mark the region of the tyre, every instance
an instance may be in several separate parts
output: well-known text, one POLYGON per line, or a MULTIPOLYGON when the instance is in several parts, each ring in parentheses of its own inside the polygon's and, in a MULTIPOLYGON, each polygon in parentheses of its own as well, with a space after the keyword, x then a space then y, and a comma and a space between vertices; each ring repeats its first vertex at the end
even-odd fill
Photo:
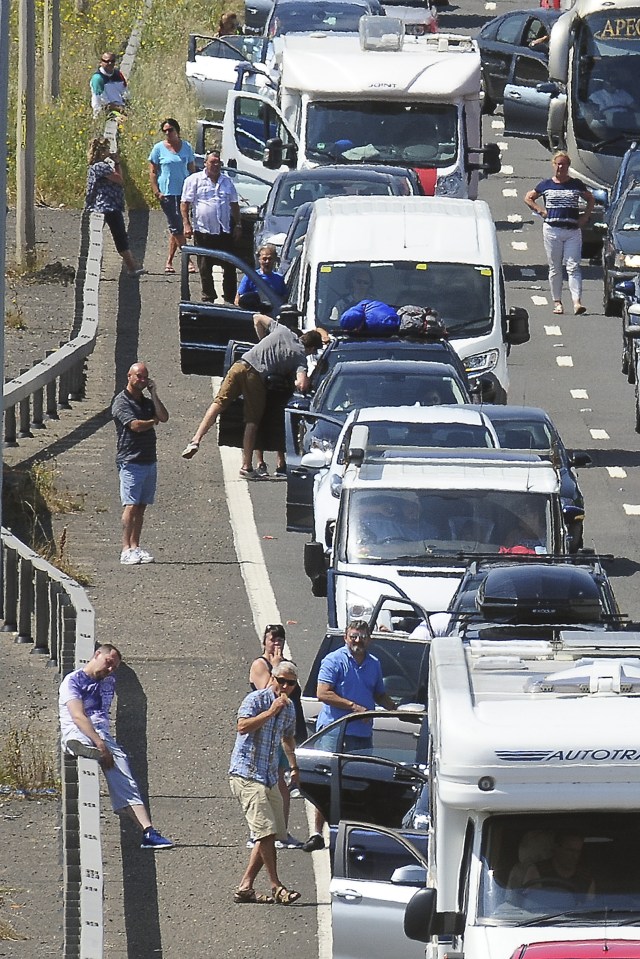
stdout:
POLYGON ((605 276, 603 291, 603 309, 604 315, 608 317, 621 316, 624 304, 622 300, 611 298, 608 284, 605 276))

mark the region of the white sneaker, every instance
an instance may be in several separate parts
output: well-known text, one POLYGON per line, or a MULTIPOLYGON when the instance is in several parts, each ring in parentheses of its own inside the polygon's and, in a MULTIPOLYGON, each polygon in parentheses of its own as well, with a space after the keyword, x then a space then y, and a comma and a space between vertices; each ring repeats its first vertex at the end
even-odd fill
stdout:
POLYGON ((142 564, 154 563, 154 557, 147 551, 139 547, 133 551, 139 556, 138 563, 142 564))
POLYGON ((138 554, 138 551, 134 549, 126 549, 121 552, 120 563, 124 565, 136 565, 141 563, 141 560, 138 554))
POLYGON ((290 834, 287 834, 287 837, 285 841, 277 840, 275 841, 275 845, 277 849, 296 849, 301 848, 303 844, 302 841, 297 839, 290 834))

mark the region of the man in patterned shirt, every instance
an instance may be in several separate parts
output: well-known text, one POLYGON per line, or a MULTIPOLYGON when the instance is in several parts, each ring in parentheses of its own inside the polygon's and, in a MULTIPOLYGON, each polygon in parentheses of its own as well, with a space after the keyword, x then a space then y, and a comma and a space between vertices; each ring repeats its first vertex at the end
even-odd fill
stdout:
POLYGON ((152 827, 151 820, 129 766, 126 754, 109 731, 110 723, 109 711, 115 692, 115 673, 121 661, 120 651, 112 644, 104 644, 97 647, 91 660, 82 668, 70 673, 63 679, 59 693, 59 709, 62 748, 69 754, 97 760, 105 773, 114 813, 126 812, 143 832, 141 848, 154 850, 172 847, 173 843, 152 827))
POLYGON ((234 896, 235 903, 278 903, 289 906, 300 898, 300 893, 286 888, 280 881, 277 871, 275 839, 285 840, 287 835, 282 800, 278 785, 279 747, 281 741, 290 766, 292 781, 298 785, 298 769, 295 758, 295 708, 287 693, 295 687, 298 676, 297 668, 292 662, 284 661, 274 666, 268 687, 250 693, 243 701, 238 711, 236 742, 232 753, 229 773, 231 791, 240 804, 252 835, 256 840, 250 854, 249 862, 234 896), (268 874, 272 889, 272 895, 256 894, 253 883, 264 865, 268 874))

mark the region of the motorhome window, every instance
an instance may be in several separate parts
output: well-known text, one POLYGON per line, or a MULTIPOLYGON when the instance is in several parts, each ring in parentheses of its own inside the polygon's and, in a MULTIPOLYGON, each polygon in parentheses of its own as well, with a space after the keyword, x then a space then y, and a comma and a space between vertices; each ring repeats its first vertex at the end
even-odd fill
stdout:
POLYGON ((493 295, 494 273, 490 267, 463 263, 450 263, 406 261, 385 262, 375 261, 355 261, 351 262, 327 262, 319 264, 316 283, 316 323, 330 330, 338 329, 341 315, 347 309, 364 298, 380 300, 397 308, 408 304, 434 308, 439 312, 451 338, 477 337, 491 332, 493 324, 493 295), (372 280, 366 293, 356 286, 356 280, 366 274, 372 280))
POLYGON ((407 565, 429 561, 432 556, 453 555, 463 552, 545 554, 551 551, 552 533, 551 504, 546 496, 538 493, 485 490, 410 490, 387 488, 377 490, 356 488, 349 491, 348 509, 342 510, 344 553, 341 559, 354 564, 376 564, 387 562, 396 565, 407 565))
POLYGON ((509 816, 493 816, 484 822, 481 847, 481 870, 478 903, 478 920, 481 924, 500 925, 536 925, 538 919, 550 924, 566 925, 568 914, 581 924, 598 926, 615 920, 637 924, 640 920, 640 817, 637 812, 608 812, 532 814, 509 816))
POLYGON ((575 21, 576 44, 574 48, 573 75, 574 82, 572 87, 574 123, 578 146, 599 144, 607 153, 622 156, 627 149, 629 140, 635 138, 640 124, 640 101, 636 79, 640 73, 640 8, 625 8, 623 17, 614 10, 599 11, 575 21))
POLYGON ((327 160, 351 163, 382 163, 434 168, 452 166, 458 154, 458 106, 418 103, 409 103, 371 100, 357 103, 313 101, 309 103, 306 139, 306 155, 311 159, 327 160))

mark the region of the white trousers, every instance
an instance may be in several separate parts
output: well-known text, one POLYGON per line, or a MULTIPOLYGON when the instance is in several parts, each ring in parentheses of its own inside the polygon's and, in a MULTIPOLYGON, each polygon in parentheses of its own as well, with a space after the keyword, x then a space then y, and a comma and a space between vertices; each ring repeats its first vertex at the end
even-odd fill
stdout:
POLYGON ((565 229, 551 226, 545 222, 543 226, 543 242, 549 266, 548 274, 552 297, 554 301, 560 301, 562 296, 563 277, 562 266, 564 261, 567 272, 569 289, 574 303, 580 302, 582 293, 582 277, 580 265, 582 241, 582 234, 580 229, 565 229))

